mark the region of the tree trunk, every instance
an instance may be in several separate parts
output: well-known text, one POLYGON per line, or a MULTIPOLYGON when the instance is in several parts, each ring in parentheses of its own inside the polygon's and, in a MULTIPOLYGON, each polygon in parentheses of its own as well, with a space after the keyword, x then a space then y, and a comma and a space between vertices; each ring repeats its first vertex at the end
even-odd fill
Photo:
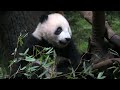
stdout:
POLYGON ((33 32, 35 29, 39 21, 39 18, 42 14, 49 13, 45 11, 0 11, 0 49, 1 59, 0 57, 1 61, 1 65, 4 65, 7 69, 7 71, 9 71, 8 67, 9 63, 9 60, 12 60, 13 58, 11 54, 15 51, 14 50, 16 47, 18 37, 20 34, 21 33, 25 34, 25 33, 29 32, 33 32))
POLYGON ((104 11, 93 11, 93 18, 92 16, 93 22, 92 20, 93 24, 92 31, 92 35, 90 43, 90 47, 89 52, 93 54, 95 56, 93 56, 91 61, 94 62, 95 62, 101 59, 106 53, 106 51, 104 45, 104 41, 105 27, 105 15, 104 11))
POLYGON ((93 22, 92 35, 92 42, 95 42, 97 44, 97 48, 101 48, 101 50, 104 42, 105 26, 105 13, 104 12, 100 12, 94 11, 93 14, 93 22))

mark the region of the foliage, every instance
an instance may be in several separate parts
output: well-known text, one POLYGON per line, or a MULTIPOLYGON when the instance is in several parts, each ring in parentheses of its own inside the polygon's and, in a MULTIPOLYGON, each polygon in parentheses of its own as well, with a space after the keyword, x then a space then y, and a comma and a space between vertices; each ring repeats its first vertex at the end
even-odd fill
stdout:
POLYGON ((114 11, 110 12, 110 11, 106 13, 106 19, 111 26, 114 31, 119 35, 120 35, 120 30, 119 25, 120 27, 120 21, 119 23, 120 19, 120 12, 118 11, 114 11))
POLYGON ((66 12, 66 17, 68 20, 70 24, 73 35, 73 38, 76 43, 76 45, 79 51, 82 52, 86 52, 87 51, 88 41, 89 36, 90 38, 91 33, 92 29, 91 31, 92 27, 86 20, 81 17, 79 12, 75 11, 70 11, 72 12, 66 12))
MULTIPOLYGON (((43 48, 43 51, 41 52, 35 48, 36 52, 37 50, 36 54, 41 53, 41 57, 37 59, 35 59, 35 56, 30 56, 26 53, 30 50, 28 49, 24 52, 18 54, 23 58, 19 58, 21 61, 21 59, 29 62, 27 65, 21 68, 20 66, 19 70, 13 75, 15 76, 18 72, 25 71, 21 74, 24 74, 29 80, 34 73, 42 68, 44 68, 44 71, 41 72, 37 77, 37 78, 42 79, 49 79, 57 77, 64 76, 68 78, 66 79, 86 79, 90 78, 97 79, 102 79, 106 78, 107 75, 111 77, 115 79, 116 79, 120 78, 118 74, 120 73, 120 65, 115 63, 112 67, 110 67, 105 70, 97 71, 99 70, 92 70, 92 66, 87 63, 89 62, 85 61, 81 64, 81 71, 78 72, 72 68, 70 68, 71 70, 71 72, 67 74, 64 75, 63 73, 62 76, 60 72, 56 73, 55 70, 55 54, 54 49, 50 47, 51 48, 43 48), (38 61, 40 65, 41 66, 32 66, 32 63, 38 61), (46 78, 42 77, 45 75, 48 77, 46 78), (51 55, 53 55, 53 56, 51 59, 51 55), (111 74, 109 75, 108 75, 109 73, 111 74), (112 73, 112 76, 110 76, 111 75, 112 73)), ((65 17, 67 18, 70 23, 71 28, 73 35, 73 39, 75 40, 76 44, 76 45, 78 49, 81 53, 87 51, 88 43, 88 39, 91 35, 92 27, 89 23, 80 16, 78 11, 66 11, 65 13, 65 17)), ((106 11, 106 20, 108 21, 112 28, 116 33, 120 35, 120 29, 119 31, 120 21, 120 12, 116 12, 106 11)), ((11 55, 14 55, 14 61, 13 59, 10 63, 10 67, 13 63, 18 62, 15 60, 17 60, 15 56, 16 56, 17 51, 18 47, 23 45, 23 38, 27 36, 27 34, 23 35, 24 34, 20 34, 20 35, 18 38, 18 40, 17 45, 13 54, 11 55)), ((8 77, 9 76, 4 73, 4 69, 2 68, 0 68, 0 79, 8 77)), ((110 49, 111 53, 118 56, 118 53, 110 49)))
MULTIPOLYGON (((33 47, 36 49, 33 49, 37 52, 33 55, 32 56, 28 55, 29 48, 23 53, 19 53, 18 51, 19 55, 19 59, 17 56, 17 58, 15 57, 13 61, 12 59, 12 62, 11 62, 9 67, 15 63, 19 62, 18 61, 20 62, 22 60, 26 61, 29 63, 25 65, 27 66, 22 67, 18 67, 20 68, 11 76, 14 76, 14 79, 18 73, 20 73, 24 75, 29 79, 31 79, 34 74, 37 74, 35 73, 39 70, 42 71, 40 75, 36 75, 37 77, 35 78, 39 78, 42 79, 44 75, 45 75, 49 74, 49 78, 51 78, 55 75, 52 75, 55 73, 51 72, 50 71, 50 70, 53 66, 55 63, 55 62, 54 58, 51 58, 50 55, 54 55, 54 51, 52 47, 47 48, 43 48, 42 52, 41 50, 40 52, 37 47, 40 47, 38 46, 33 47), (41 57, 37 59, 34 57, 38 55, 41 54, 41 57), (35 63, 40 65, 35 66, 33 65, 35 63), (44 72, 43 70, 44 67, 44 72)), ((18 37, 17 47, 12 55, 16 56, 14 55, 16 55, 18 47, 20 46, 18 45, 22 46, 24 42, 23 43, 23 39, 28 35, 23 35, 19 34, 21 35, 18 37)), ((10 76, 9 78, 11 78, 10 76)))

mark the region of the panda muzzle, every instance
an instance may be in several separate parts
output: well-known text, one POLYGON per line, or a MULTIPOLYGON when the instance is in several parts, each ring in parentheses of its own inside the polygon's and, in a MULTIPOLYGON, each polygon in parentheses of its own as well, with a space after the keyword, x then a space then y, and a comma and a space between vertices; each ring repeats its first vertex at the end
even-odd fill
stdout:
POLYGON ((64 45, 68 44, 71 40, 71 38, 65 38, 65 40, 60 40, 59 43, 63 45, 64 45))

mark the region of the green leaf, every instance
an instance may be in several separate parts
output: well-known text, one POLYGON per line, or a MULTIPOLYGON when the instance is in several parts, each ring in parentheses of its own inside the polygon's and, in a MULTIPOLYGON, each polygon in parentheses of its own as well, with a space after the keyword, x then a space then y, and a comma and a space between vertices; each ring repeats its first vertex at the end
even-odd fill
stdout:
POLYGON ((49 54, 53 53, 53 48, 49 48, 48 50, 50 50, 45 54, 49 54))
POLYGON ((30 62, 34 62, 36 59, 31 56, 26 56, 25 60, 30 62))
POLYGON ((26 33, 23 37, 23 38, 27 37, 28 33, 26 33))
POLYGON ((40 78, 48 72, 48 70, 44 71, 43 73, 38 76, 40 78))
POLYGON ((118 71, 119 70, 119 66, 118 68, 117 66, 113 72, 114 73, 118 71))
POLYGON ((17 63, 17 58, 15 58, 15 59, 11 61, 10 65, 7 67, 11 67, 16 61, 17 63))
POLYGON ((75 77, 75 71, 72 67, 72 72, 74 79, 75 77))
POLYGON ((108 68, 106 69, 115 69, 116 67, 117 66, 113 66, 108 68))
POLYGON ((30 77, 32 75, 25 73, 24 74, 25 76, 30 77))
POLYGON ((85 62, 83 62, 83 66, 84 70, 83 70, 85 74, 90 74, 90 73, 92 70, 91 66, 89 66, 87 67, 85 62))
POLYGON ((29 50, 29 47, 24 53, 25 56, 28 52, 29 50))
POLYGON ((39 66, 34 66, 29 68, 28 67, 28 71, 30 71, 31 72, 36 70, 39 66))
POLYGON ((97 79, 104 79, 106 77, 102 75, 104 74, 103 73, 105 72, 100 72, 97 77, 97 79))
POLYGON ((24 53, 19 53, 20 56, 25 56, 24 53))
POLYGON ((49 54, 46 58, 45 62, 43 63, 46 64, 47 64, 48 58, 49 60, 49 54))
POLYGON ((17 52, 17 48, 15 48, 14 52, 17 52))
POLYGON ((51 48, 45 48, 43 50, 47 51, 51 48))
POLYGON ((54 64, 56 62, 54 61, 49 62, 51 63, 47 63, 50 65, 54 64))
POLYGON ((26 68, 26 66, 20 69, 21 70, 25 70, 26 68))
POLYGON ((111 54, 118 56, 120 55, 115 51, 109 48, 111 54))

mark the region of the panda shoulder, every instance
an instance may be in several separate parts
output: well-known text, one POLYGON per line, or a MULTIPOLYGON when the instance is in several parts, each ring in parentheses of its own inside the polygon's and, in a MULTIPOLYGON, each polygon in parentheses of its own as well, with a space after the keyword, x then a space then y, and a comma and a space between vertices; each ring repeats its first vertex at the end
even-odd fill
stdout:
POLYGON ((27 34, 29 35, 24 39, 24 44, 25 46, 23 47, 27 48, 31 48, 35 45, 41 45, 42 44, 42 40, 41 40, 37 38, 31 34, 27 34))

